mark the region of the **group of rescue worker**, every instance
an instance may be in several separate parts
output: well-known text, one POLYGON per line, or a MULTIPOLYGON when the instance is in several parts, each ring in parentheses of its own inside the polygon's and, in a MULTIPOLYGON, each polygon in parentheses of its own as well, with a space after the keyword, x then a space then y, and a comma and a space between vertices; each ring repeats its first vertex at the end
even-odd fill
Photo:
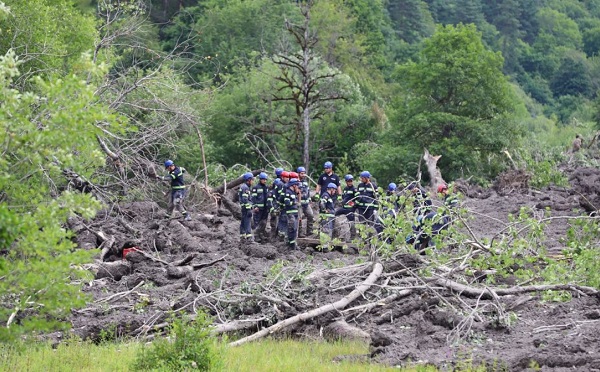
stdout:
MULTIPOLYGON (((384 195, 379 196, 379 191, 369 171, 360 172, 360 182, 355 187, 353 174, 344 175, 345 186, 342 190, 340 178, 333 171, 333 164, 328 160, 323 166, 324 170, 317 180, 315 190, 312 196, 305 167, 299 166, 294 173, 277 167, 274 181, 270 183, 267 173, 260 172, 257 184, 252 173, 245 173, 238 194, 242 215, 240 230, 241 241, 245 243, 265 242, 277 240, 286 241, 290 249, 297 249, 297 239, 314 234, 315 214, 312 209, 311 201, 318 204, 319 222, 319 231, 333 237, 336 217, 345 216, 350 225, 350 240, 356 239, 356 223, 370 225, 380 236, 384 228, 383 222, 386 215, 394 217, 402 207, 399 201, 401 192, 395 183, 390 183, 384 195), (266 226, 269 222, 271 235, 267 234, 266 226), (388 201, 380 206, 382 198, 388 201)), ((415 180, 405 188, 413 200, 413 213, 415 220, 412 232, 406 238, 406 242, 421 250, 432 244, 431 237, 449 226, 451 220, 450 214, 437 215, 427 191, 415 180), (431 225, 431 230, 427 232, 424 226, 431 225)), ((185 193, 184 175, 186 171, 183 167, 176 166, 172 160, 166 160, 164 164, 167 175, 163 176, 156 175, 157 179, 171 182, 171 195, 166 217, 170 217, 176 208, 187 222, 192 219, 183 204, 185 193)), ((437 188, 437 192, 444 197, 444 204, 449 211, 458 204, 458 200, 454 194, 449 192, 447 184, 440 184, 437 188)))
MULTIPOLYGON (((278 240, 285 241, 290 249, 297 249, 297 238, 313 235, 315 216, 311 206, 311 201, 318 204, 319 220, 319 231, 333 237, 336 217, 345 216, 350 224, 350 240, 356 238, 356 223, 369 225, 380 235, 383 230, 383 215, 395 215, 401 207, 399 203, 399 191, 395 183, 390 183, 384 195, 380 196, 377 185, 371 180, 372 176, 368 170, 360 173, 360 182, 355 187, 353 174, 344 175, 345 186, 342 190, 340 179, 333 171, 333 164, 328 160, 323 166, 324 171, 317 180, 314 193, 312 197, 305 167, 299 166, 294 173, 278 167, 275 171, 275 179, 269 183, 269 175, 261 171, 256 184, 254 175, 250 172, 243 174, 243 182, 239 189, 239 201, 242 213, 240 228, 240 238, 243 243, 252 243, 278 240), (386 206, 380 206, 380 200, 383 196, 387 201, 386 206), (270 236, 266 232, 267 223, 270 223, 270 236)), ((433 209, 427 192, 416 180, 406 187, 413 199, 413 211, 416 218, 412 233, 405 239, 407 243, 415 244, 416 248, 422 249, 431 244, 431 237, 447 227, 451 221, 450 215, 439 216, 433 221, 437 214, 433 209), (431 233, 426 233, 424 227, 426 223, 432 224, 431 233)), ((446 184, 440 184, 437 189, 438 193, 444 196, 444 204, 449 208, 455 207, 459 201, 450 193, 446 184)))

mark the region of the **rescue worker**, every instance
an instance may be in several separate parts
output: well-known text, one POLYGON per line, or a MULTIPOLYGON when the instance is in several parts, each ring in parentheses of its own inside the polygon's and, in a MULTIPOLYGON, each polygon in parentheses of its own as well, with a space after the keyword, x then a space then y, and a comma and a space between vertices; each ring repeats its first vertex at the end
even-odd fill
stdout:
POLYGON ((259 173, 259 183, 252 187, 253 219, 253 229, 255 229, 254 235, 256 240, 260 242, 267 242, 266 228, 269 211, 268 201, 269 193, 269 188, 267 185, 268 175, 264 172, 259 173))
POLYGON ((287 241, 288 247, 291 249, 297 249, 297 243, 296 243, 298 224, 297 224, 299 201, 297 196, 299 192, 299 180, 296 178, 292 178, 286 185, 283 200, 282 215, 286 215, 287 241))
POLYGON ((316 188, 315 193, 315 198, 317 202, 321 195, 326 192, 326 188, 328 184, 332 183, 336 184, 338 188, 337 191, 337 195, 341 196, 340 178, 334 173, 332 169, 333 165, 330 161, 324 162, 324 172, 318 179, 316 188))
POLYGON ((580 135, 578 133, 572 143, 572 153, 578 152, 581 148, 582 144, 582 139, 580 135))
MULTIPOLYGON (((287 187, 287 183, 290 181, 289 172, 283 171, 281 175, 283 186, 282 188, 278 190, 278 194, 276 195, 276 199, 281 210, 283 207, 285 194, 287 187)), ((280 213, 278 221, 277 230, 278 235, 280 240, 284 242, 287 232, 287 215, 284 213, 280 213)))
POLYGON ((344 176, 346 184, 345 188, 343 189, 342 196, 341 207, 336 210, 335 216, 345 215, 350 224, 350 240, 355 239, 356 235, 355 218, 355 206, 357 195, 357 191, 353 183, 353 177, 350 173, 344 176))
POLYGON ((187 171, 182 167, 177 167, 172 160, 167 160, 163 163, 169 175, 164 176, 155 175, 157 179, 165 181, 171 181, 171 196, 169 202, 166 218, 171 218, 175 208, 184 216, 185 221, 190 221, 191 217, 186 210, 183 204, 185 194, 184 173, 187 171))
POLYGON ((300 202, 302 210, 302 219, 306 219, 306 227, 305 234, 303 233, 301 224, 299 222, 299 227, 298 236, 301 237, 306 236, 310 236, 312 233, 314 221, 314 214, 312 208, 310 204, 310 187, 309 185, 305 167, 301 166, 297 168, 297 172, 299 177, 300 185, 300 193, 301 197, 300 202))
POLYGON ((432 208, 432 203, 430 199, 426 190, 422 188, 420 184, 416 181, 412 181, 407 187, 413 197, 413 213, 417 216, 424 216, 431 212, 432 208))
POLYGON ((277 238, 277 234, 278 218, 280 214, 280 207, 277 199, 280 193, 284 186, 281 178, 281 174, 285 171, 281 168, 276 168, 275 173, 276 177, 270 189, 268 203, 269 203, 270 223, 271 237, 273 241, 277 238))
POLYGON ((335 183, 329 183, 326 188, 326 192, 321 196, 319 204, 320 217, 320 224, 322 231, 326 234, 331 238, 333 237, 335 214, 335 200, 338 187, 335 183))
POLYGON ((356 209, 360 223, 365 223, 373 226, 374 222, 374 214, 378 207, 377 194, 377 185, 371 182, 371 174, 367 170, 360 173, 361 184, 360 182, 357 188, 357 196, 356 209))
POLYGON ((250 243, 248 242, 253 242, 251 227, 252 215, 252 193, 251 189, 254 178, 253 173, 248 172, 243 175, 244 183, 241 184, 238 193, 239 201, 241 208, 242 217, 240 225, 240 241, 250 243))

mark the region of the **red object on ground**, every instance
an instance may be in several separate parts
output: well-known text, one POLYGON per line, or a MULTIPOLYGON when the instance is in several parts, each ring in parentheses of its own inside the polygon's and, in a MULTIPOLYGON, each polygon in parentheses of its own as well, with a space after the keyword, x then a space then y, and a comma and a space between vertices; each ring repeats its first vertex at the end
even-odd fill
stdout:
POLYGON ((137 247, 132 247, 128 248, 124 248, 123 251, 122 256, 124 260, 126 256, 126 255, 134 251, 140 251, 142 250, 137 247))

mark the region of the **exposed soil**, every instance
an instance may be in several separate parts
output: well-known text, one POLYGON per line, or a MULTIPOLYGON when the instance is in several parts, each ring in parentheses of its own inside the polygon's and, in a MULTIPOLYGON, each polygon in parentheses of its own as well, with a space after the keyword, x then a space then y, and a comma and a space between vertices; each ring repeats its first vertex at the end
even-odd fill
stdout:
MULTIPOLYGON (((243 336, 287 318, 337 300, 346 295, 370 273, 369 265, 364 265, 348 273, 314 272, 365 262, 368 256, 338 251, 322 252, 307 247, 289 252, 282 242, 245 245, 239 243, 239 223, 228 210, 194 210, 192 222, 181 219, 163 220, 164 210, 152 201, 120 205, 120 210, 105 211, 87 226, 73 218, 68 226, 77 232, 77 242, 82 249, 101 249, 108 247, 102 259, 87 267, 97 277, 83 289, 94 298, 87 308, 72 310, 72 320, 74 333, 86 338, 98 339, 104 334, 125 335, 148 339, 163 331, 171 311, 190 313, 203 309, 213 315, 217 325, 245 319, 243 336), (122 246, 136 246, 144 252, 130 251, 123 260, 122 246)), ((543 371, 600 370, 600 297, 575 294, 569 303, 542 302, 539 293, 501 296, 496 300, 459 297, 446 290, 433 291, 414 289, 409 295, 369 308, 350 310, 346 309, 370 303, 394 293, 392 289, 381 289, 382 286, 417 285, 412 277, 392 273, 423 264, 424 256, 398 253, 393 260, 384 261, 384 273, 374 287, 343 311, 334 311, 287 328, 285 334, 313 338, 327 337, 332 322, 342 320, 359 329, 357 339, 370 338, 373 360, 392 365, 431 364, 450 371, 458 363, 473 360, 473 364, 486 363, 490 370, 523 371, 538 365, 543 371), (517 317, 507 326, 495 322, 498 306, 505 313, 513 312, 517 317), (451 309, 468 307, 489 309, 472 318, 451 309)), ((491 189, 483 189, 460 182, 456 182, 464 197, 460 203, 469 210, 470 218, 467 222, 477 238, 491 238, 506 227, 509 214, 517 214, 521 207, 528 207, 530 215, 541 217, 548 210, 552 216, 582 216, 600 207, 600 170, 593 168, 565 169, 572 185, 568 188, 552 187, 537 191, 529 189, 526 175, 503 175, 491 189)), ((546 246, 550 252, 560 253, 570 221, 555 218, 546 227, 546 246)), ((400 253, 407 248, 398 245, 400 253)))

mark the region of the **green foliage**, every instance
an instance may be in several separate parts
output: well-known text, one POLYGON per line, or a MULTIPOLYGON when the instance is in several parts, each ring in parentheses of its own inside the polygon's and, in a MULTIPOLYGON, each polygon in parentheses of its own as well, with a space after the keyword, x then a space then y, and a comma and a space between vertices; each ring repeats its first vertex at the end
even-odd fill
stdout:
POLYGON ((198 313, 193 321, 186 319, 172 319, 169 329, 169 338, 162 338, 155 341, 149 346, 144 347, 138 354, 132 368, 136 371, 184 371, 195 370, 206 371, 218 369, 222 364, 221 353, 210 334, 211 321, 204 313, 198 313))
POLYGON ((41 75, 46 76, 56 73, 62 74, 67 73, 73 65, 79 61, 81 53, 93 49, 96 34, 94 18, 81 12, 77 7, 73 6, 73 0, 3 0, 3 4, 10 9, 10 15, 0 18, 0 29, 2 33, 0 39, 0 55, 5 55, 10 48, 24 61, 21 71, 25 71, 30 75, 41 75))
POLYGON ((399 67, 395 75, 411 94, 403 101, 398 102, 399 117, 396 121, 401 123, 392 128, 390 140, 405 146, 413 152, 413 161, 417 161, 419 154, 425 146, 432 153, 444 155, 438 164, 449 179, 461 176, 466 172, 492 178, 502 167, 502 159, 494 156, 504 148, 511 146, 518 142, 521 131, 516 122, 515 113, 519 105, 512 89, 502 72, 502 56, 486 49, 481 40, 481 36, 473 25, 440 27, 425 43, 418 62, 412 62, 399 67))
MULTIPOLYGON (((18 61, 12 52, 0 58, 0 141, 5 149, 0 160, 0 215, 2 219, 2 252, 0 256, 0 301, 0 319, 8 320, 12 314, 10 327, 0 327, 0 340, 6 340, 28 330, 42 331, 64 327, 60 322, 69 313, 70 309, 85 304, 85 297, 74 283, 86 273, 72 269, 78 264, 89 260, 91 252, 73 250, 75 246, 71 240, 72 234, 62 227, 68 217, 76 214, 90 219, 100 207, 100 203, 89 195, 74 190, 63 174, 64 170, 72 171, 84 179, 90 179, 95 169, 103 164, 104 159, 95 139, 100 130, 94 123, 119 123, 105 107, 98 104, 94 98, 94 87, 86 84, 81 77, 73 75, 60 79, 35 79, 35 90, 20 92, 11 88, 11 83, 18 75, 18 61)), ((87 59, 80 64, 93 74, 94 69, 87 59)))

